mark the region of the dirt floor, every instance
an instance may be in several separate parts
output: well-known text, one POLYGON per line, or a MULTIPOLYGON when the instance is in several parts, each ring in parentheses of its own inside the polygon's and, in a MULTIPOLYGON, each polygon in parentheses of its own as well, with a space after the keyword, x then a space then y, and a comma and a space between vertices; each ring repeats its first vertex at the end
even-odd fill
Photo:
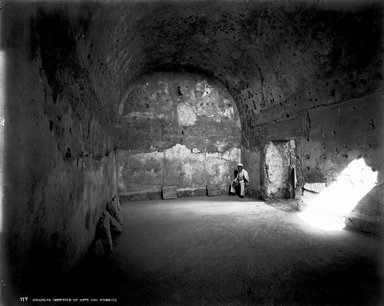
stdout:
POLYGON ((82 268, 71 282, 72 286, 61 293, 73 296, 117 299, 117 305, 384 305, 381 293, 383 288, 381 259, 383 254, 383 245, 380 238, 346 230, 329 232, 314 228, 300 219, 295 209, 291 210, 280 202, 276 204, 235 197, 222 196, 216 197, 182 198, 184 199, 124 203, 122 207, 124 216, 123 233, 115 239, 115 251, 98 262, 90 262, 82 268))

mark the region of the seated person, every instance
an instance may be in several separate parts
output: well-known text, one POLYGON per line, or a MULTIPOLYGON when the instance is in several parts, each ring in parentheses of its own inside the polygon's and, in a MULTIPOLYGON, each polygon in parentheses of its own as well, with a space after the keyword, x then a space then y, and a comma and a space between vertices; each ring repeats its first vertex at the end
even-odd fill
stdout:
POLYGON ((236 189, 238 192, 240 197, 244 199, 245 191, 245 187, 248 187, 249 183, 249 177, 248 172, 244 169, 243 168, 243 164, 239 163, 237 167, 238 167, 237 175, 236 176, 235 180, 231 183, 230 190, 230 195, 232 195, 236 194, 236 189))

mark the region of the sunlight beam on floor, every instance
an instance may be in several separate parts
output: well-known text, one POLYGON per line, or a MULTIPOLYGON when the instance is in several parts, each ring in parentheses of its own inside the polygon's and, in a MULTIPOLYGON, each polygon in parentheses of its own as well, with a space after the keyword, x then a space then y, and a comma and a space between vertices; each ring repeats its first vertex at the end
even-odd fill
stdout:
POLYGON ((307 208, 303 212, 299 213, 300 217, 312 226, 328 231, 335 231, 342 230, 345 226, 345 220, 359 202, 377 183, 378 172, 371 169, 365 162, 363 158, 352 161, 340 174, 336 181, 322 191, 309 203, 307 208))

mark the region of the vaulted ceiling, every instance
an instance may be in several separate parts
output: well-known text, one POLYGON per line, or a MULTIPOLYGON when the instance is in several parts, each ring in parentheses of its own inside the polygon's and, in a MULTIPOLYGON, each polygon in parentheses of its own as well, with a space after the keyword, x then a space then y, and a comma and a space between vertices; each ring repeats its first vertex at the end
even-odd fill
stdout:
MULTIPOLYGON (((351 3, 324 1, 256 1, 123 1, 68 3, 63 5, 69 23, 66 31, 72 38, 81 62, 91 77, 94 88, 112 116, 116 115, 119 102, 123 98, 130 83, 144 73, 154 70, 184 69, 201 72, 219 79, 228 89, 238 106, 245 134, 251 138, 260 134, 264 123, 285 118, 304 110, 361 96, 373 91, 382 78, 382 6, 377 2, 355 2, 351 3)), ((52 18, 52 26, 57 26, 57 18, 52 18)), ((46 17, 46 10, 41 14, 46 17)))

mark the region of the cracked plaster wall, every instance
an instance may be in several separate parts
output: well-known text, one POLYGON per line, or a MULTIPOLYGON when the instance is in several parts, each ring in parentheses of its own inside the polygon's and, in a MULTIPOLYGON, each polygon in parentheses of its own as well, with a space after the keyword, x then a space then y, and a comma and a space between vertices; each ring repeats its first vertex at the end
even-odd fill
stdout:
POLYGON ((29 284, 25 291, 14 296, 29 295, 38 295, 40 287, 51 282, 58 282, 62 272, 73 268, 84 256, 95 235, 96 225, 107 203, 116 192, 115 155, 113 149, 113 125, 101 110, 101 106, 86 72, 79 61, 73 38, 68 31, 68 22, 58 11, 38 9, 34 6, 28 10, 23 3, 15 3, 6 8, 6 14, 2 15, 1 49, 5 59, 5 82, 4 199, 3 216, 5 241, 1 251, 9 261, 6 265, 9 274, 2 276, 9 290, 13 281, 22 286, 29 284))
POLYGON ((88 67, 100 96, 105 96, 116 108, 125 93, 125 87, 136 78, 149 70, 166 68, 189 67, 203 71, 219 80, 226 86, 237 105, 250 146, 260 145, 263 140, 258 136, 263 135, 263 123, 289 117, 300 111, 365 95, 375 89, 382 79, 381 69, 382 7, 378 1, 355 2, 348 5, 330 1, 323 2, 309 1, 273 2, 253 0, 233 3, 217 1, 149 2, 142 1, 128 2, 121 1, 106 5, 100 4, 73 6, 72 11, 82 17, 82 22, 90 25, 78 34, 80 38, 78 46, 82 60, 88 67))
MULTIPOLYGON (((360 200, 350 215, 368 221, 382 228, 384 226, 383 167, 384 146, 382 141, 384 137, 383 114, 383 87, 375 92, 367 96, 342 102, 338 104, 320 108, 308 112, 305 120, 311 124, 307 126, 308 137, 300 140, 297 149, 297 155, 300 159, 297 164, 299 186, 306 182, 313 183, 322 182, 329 186, 349 164, 355 160, 362 158, 371 171, 377 171, 377 183, 364 198, 360 200)), ((358 179, 365 180, 364 176, 358 179)))
MULTIPOLYGON (((381 87, 372 93, 365 96, 315 108, 292 115, 289 119, 267 123, 265 127, 265 138, 273 140, 295 140, 296 145, 295 154, 296 161, 295 166, 297 178, 296 195, 297 199, 302 196, 302 187, 307 183, 323 183, 325 187, 331 185, 339 176, 342 171, 353 161, 362 158, 371 171, 378 171, 377 183, 367 195, 361 199, 349 216, 365 222, 355 225, 367 231, 376 232, 383 228, 384 223, 383 186, 383 164, 382 159, 384 152, 383 140, 384 136, 383 115, 383 88, 381 87)), ((264 184, 268 185, 268 180, 264 180, 264 184)), ((278 161, 273 159, 272 164, 278 161)), ((264 159, 268 154, 263 154, 264 159)), ((364 180, 364 176, 358 179, 364 180)), ((269 167, 267 162, 264 166, 269 167)))
MULTIPOLYGON (((234 99, 242 122, 242 144, 245 152, 261 155, 265 144, 272 140, 286 140, 295 139, 306 148, 297 147, 298 160, 308 164, 307 155, 311 165, 298 165, 298 183, 325 181, 337 176, 345 164, 345 156, 373 154, 378 164, 383 164, 380 149, 382 141, 376 131, 366 130, 366 120, 378 127, 377 121, 364 112, 366 108, 350 113, 346 103, 357 100, 363 106, 382 85, 382 49, 383 7, 381 1, 353 1, 347 4, 335 1, 254 1, 230 2, 209 1, 157 2, 119 2, 112 5, 84 5, 78 11, 90 25, 79 44, 81 57, 89 68, 100 95, 106 96, 116 108, 125 93, 124 87, 140 75, 150 70, 157 69, 187 67, 203 71, 222 82, 234 99), (315 121, 319 110, 333 112, 332 105, 341 107, 342 116, 348 117, 345 124, 332 116, 321 121, 315 121), (319 130, 334 125, 338 128, 327 132, 326 139, 319 130), (363 137, 359 130, 367 131, 367 135, 363 137), (336 149, 340 152, 332 162, 336 149), (365 141, 374 137, 376 141, 365 141), (350 131, 350 135, 341 131, 350 131)), ((380 105, 375 105, 376 110, 381 113, 380 105)), ((378 166, 379 172, 382 177, 382 167, 378 166)), ((245 165, 252 170, 254 165, 245 165)), ((376 100, 367 104, 380 102, 376 100)))
POLYGON ((284 142, 270 142, 265 145, 263 152, 263 166, 261 175, 263 179, 262 193, 264 197, 271 198, 290 198, 293 186, 291 172, 291 168, 296 166, 295 153, 295 145, 294 141, 288 141, 284 142))
MULTIPOLYGON (((262 160, 264 145, 270 141, 296 139, 298 187, 307 182, 331 182, 346 165, 355 158, 362 156, 368 164, 379 172, 379 184, 358 208, 363 213, 377 218, 382 203, 383 163, 382 76, 383 7, 381 1, 353 1, 347 5, 342 1, 254 1, 212 1, 93 1, 38 3, 6 2, 2 10, 1 44, 6 57, 7 102, 5 116, 6 204, 4 230, 17 271, 23 271, 36 257, 29 250, 40 250, 37 263, 61 253, 62 262, 52 264, 71 266, 83 253, 92 234, 93 223, 104 200, 109 197, 113 187, 113 140, 119 147, 126 142, 123 137, 112 138, 112 127, 129 85, 141 75, 153 70, 194 69, 220 81, 232 96, 242 123, 242 157, 256 187, 261 186, 260 169, 251 162, 262 160)), ((180 143, 178 134, 165 142, 160 137, 151 144, 140 141, 142 134, 128 138, 139 150, 133 154, 146 154, 156 164, 159 151, 174 150, 173 155, 191 147, 180 143)), ((207 144, 206 150, 190 156, 218 154, 207 144)), ((181 120, 188 128, 195 119, 194 114, 181 120)), ((159 130, 155 124, 149 132, 155 135, 159 130)), ((179 113, 184 114, 188 107, 180 107, 179 113)))
POLYGON ((240 149, 241 129, 239 116, 232 98, 223 85, 213 79, 195 74, 179 72, 159 72, 143 76, 130 86, 120 106, 118 124, 116 133, 118 152, 118 184, 120 193, 160 190, 163 185, 175 185, 179 188, 204 188, 208 184, 228 185, 233 175, 233 171, 240 160, 240 149))

